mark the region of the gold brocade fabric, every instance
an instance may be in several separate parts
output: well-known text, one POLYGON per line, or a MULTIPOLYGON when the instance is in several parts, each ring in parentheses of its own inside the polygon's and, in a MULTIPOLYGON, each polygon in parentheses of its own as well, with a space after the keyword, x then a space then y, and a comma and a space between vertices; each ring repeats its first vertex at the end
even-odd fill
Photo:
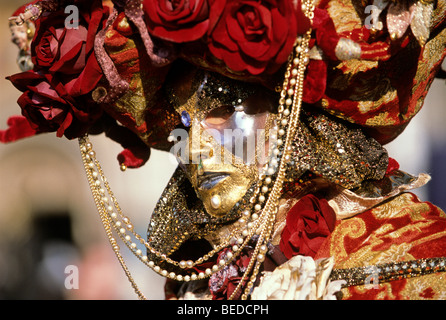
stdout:
MULTIPOLYGON (((179 119, 172 107, 158 91, 162 84, 169 68, 152 67, 149 57, 142 52, 143 44, 140 36, 132 31, 129 21, 124 14, 120 14, 116 22, 107 31, 104 46, 115 66, 121 78, 129 84, 129 90, 113 103, 105 103, 101 106, 118 121, 131 130, 148 146, 152 148, 166 151, 170 150, 172 143, 166 140, 170 133, 179 123, 179 119)), ((96 92, 102 92, 108 90, 107 86, 98 88, 96 92)))
MULTIPOLYGON (((389 201, 354 217, 338 221, 336 228, 322 246, 315 259, 331 256, 335 257, 335 270, 340 269, 374 266, 398 262, 411 261, 422 259, 442 257, 446 257, 446 215, 442 210, 427 202, 420 202, 414 194, 404 193, 389 201)), ((434 272, 428 274, 394 280, 388 282, 382 281, 347 287, 342 290, 344 299, 446 299, 446 272, 434 272)), ((379 269, 377 276, 385 277, 386 270, 379 269)))
POLYGON ((379 18, 386 24, 386 15, 388 15, 388 6, 395 1, 369 1, 331 0, 329 1, 320 1, 318 7, 325 9, 333 20, 337 33, 342 37, 356 41, 374 44, 380 42, 389 44, 392 53, 388 60, 379 61, 371 53, 368 59, 352 59, 331 63, 328 70, 327 87, 323 97, 316 105, 340 118, 360 125, 369 130, 370 134, 382 144, 388 143, 398 136, 422 107, 429 88, 446 54, 446 32, 445 26, 446 9, 445 0, 439 0, 427 3, 422 1, 406 1, 413 6, 408 12, 400 12, 401 16, 405 14, 410 17, 411 26, 402 32, 403 36, 395 42, 391 40, 388 23, 382 30, 375 33, 369 31, 365 26, 370 16, 366 9, 377 10, 377 6, 384 6, 379 18), (418 11, 414 13, 415 7, 426 7, 425 17, 420 17, 418 11), (423 46, 419 44, 421 34, 426 38, 423 46))

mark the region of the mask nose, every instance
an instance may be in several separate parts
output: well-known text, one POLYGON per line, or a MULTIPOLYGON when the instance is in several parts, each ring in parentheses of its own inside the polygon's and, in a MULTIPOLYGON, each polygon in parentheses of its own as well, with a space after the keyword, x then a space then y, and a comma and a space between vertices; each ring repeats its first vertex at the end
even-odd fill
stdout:
POLYGON ((199 126, 198 130, 193 125, 187 138, 179 148, 176 154, 177 159, 181 168, 186 171, 189 166, 198 166, 199 174, 203 167, 203 163, 215 156, 214 147, 212 144, 212 136, 204 132, 203 128, 199 126))

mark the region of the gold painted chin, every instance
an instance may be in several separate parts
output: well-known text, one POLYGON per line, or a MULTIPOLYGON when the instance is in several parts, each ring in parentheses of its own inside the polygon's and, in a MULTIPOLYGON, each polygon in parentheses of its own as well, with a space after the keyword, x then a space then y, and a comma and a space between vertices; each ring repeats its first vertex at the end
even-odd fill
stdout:
POLYGON ((246 177, 239 174, 232 174, 227 177, 218 183, 211 189, 205 189, 195 188, 198 194, 203 203, 206 210, 211 216, 222 217, 231 210, 238 201, 242 199, 252 182, 252 178, 246 177))
MULTIPOLYGON (((257 172, 254 167, 249 167, 239 168, 232 166, 225 166, 225 170, 220 171, 222 176, 226 176, 209 188, 203 188, 198 179, 192 179, 192 184, 199 198, 201 199, 208 214, 215 217, 221 217, 228 213, 233 208, 236 203, 242 199, 251 185, 257 177, 257 172)), ((217 175, 219 173, 214 171, 217 175)))

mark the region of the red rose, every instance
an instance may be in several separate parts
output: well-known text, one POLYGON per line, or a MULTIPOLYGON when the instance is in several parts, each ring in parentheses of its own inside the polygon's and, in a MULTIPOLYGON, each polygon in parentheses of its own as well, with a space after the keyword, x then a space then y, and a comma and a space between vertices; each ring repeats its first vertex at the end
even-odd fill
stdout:
POLYGON ((143 4, 146 15, 147 25, 151 34, 162 39, 177 43, 194 41, 201 38, 212 28, 211 21, 216 21, 221 14, 224 8, 226 0, 144 0, 143 4))
POLYGON ((76 100, 67 93, 62 85, 54 87, 49 83, 46 77, 33 71, 27 71, 7 78, 20 90, 24 92, 18 99, 18 103, 22 110, 22 114, 28 121, 31 127, 36 133, 49 132, 57 132, 57 137, 65 136, 70 139, 78 137, 86 133, 88 127, 98 119, 102 113, 100 108, 86 96, 76 98, 76 100))
POLYGON ((77 29, 66 28, 66 20, 68 16, 63 9, 43 16, 37 20, 35 36, 32 43, 32 58, 35 70, 7 77, 23 93, 18 101, 24 115, 36 133, 56 131, 59 137, 64 135, 71 140, 86 133, 88 129, 102 114, 100 107, 92 100, 91 93, 102 78, 102 71, 95 57, 94 48, 95 37, 100 28, 104 26, 108 15, 108 9, 104 8, 100 0, 93 0, 87 5, 78 4, 79 18, 77 29))
POLYGON ((310 194, 305 196, 296 203, 287 214, 286 225, 282 233, 280 244, 280 249, 288 259, 298 254, 308 256, 314 257, 320 247, 325 239, 334 230, 336 219, 335 211, 329 206, 328 201, 324 199, 320 199, 315 196, 310 194))
POLYGON ((297 25, 297 16, 300 16, 300 7, 294 8, 293 1, 265 0, 258 1, 254 0, 228 0, 223 13, 209 37, 209 49, 213 55, 224 62, 228 68, 236 72, 247 71, 254 75, 262 73, 274 73, 287 59, 292 50, 298 32, 297 25))
POLYGON ((89 93, 94 90, 97 84, 103 75, 94 53, 94 43, 96 34, 104 25, 108 15, 108 9, 104 8, 101 1, 94 0, 87 6, 78 6, 79 12, 78 28, 66 28, 66 20, 69 15, 64 12, 65 8, 42 17, 36 22, 36 32, 32 44, 32 60, 35 66, 34 70, 55 76, 63 83, 68 93, 73 96, 77 96, 89 93))
MULTIPOLYGON (((209 282, 209 287, 214 301, 215 300, 225 300, 229 298, 232 294, 240 282, 244 273, 246 270, 251 258, 252 250, 248 250, 248 253, 246 250, 241 253, 239 257, 230 264, 211 276, 209 282)), ((226 248, 219 253, 217 261, 220 261, 221 259, 225 259, 227 253, 231 249, 226 248)), ((238 299, 240 296, 240 292, 233 298, 238 299)))
MULTIPOLYGON (((46 67, 54 72, 61 72, 69 74, 75 74, 81 72, 86 63, 85 41, 87 34, 87 30, 83 25, 76 29, 55 28, 53 24, 36 39, 33 58, 36 65, 40 67, 46 67)), ((55 25, 59 25, 59 21, 63 20, 64 16, 56 16, 54 20, 56 22, 55 25)))

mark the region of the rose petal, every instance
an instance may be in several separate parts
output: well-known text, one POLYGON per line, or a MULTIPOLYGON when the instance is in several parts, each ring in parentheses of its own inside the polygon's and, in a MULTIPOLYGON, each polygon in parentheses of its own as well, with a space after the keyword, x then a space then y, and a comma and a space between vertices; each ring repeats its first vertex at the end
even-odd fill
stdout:
POLYGON ((315 195, 309 194, 300 199, 291 209, 287 214, 286 223, 281 235, 280 248, 286 257, 290 259, 293 256, 301 254, 313 257, 315 255, 325 239, 331 232, 334 229, 336 218, 334 211, 325 199, 318 199, 315 195))
MULTIPOLYGON (((188 42, 197 40, 205 35, 210 27, 209 18, 215 16, 210 14, 211 7, 206 0, 186 0, 180 1, 158 0, 147 0, 143 2, 143 8, 146 13, 147 26, 151 34, 162 39, 178 43, 188 42)), ((216 2, 217 12, 221 7, 221 3, 226 1, 210 1, 211 5, 216 2)))

